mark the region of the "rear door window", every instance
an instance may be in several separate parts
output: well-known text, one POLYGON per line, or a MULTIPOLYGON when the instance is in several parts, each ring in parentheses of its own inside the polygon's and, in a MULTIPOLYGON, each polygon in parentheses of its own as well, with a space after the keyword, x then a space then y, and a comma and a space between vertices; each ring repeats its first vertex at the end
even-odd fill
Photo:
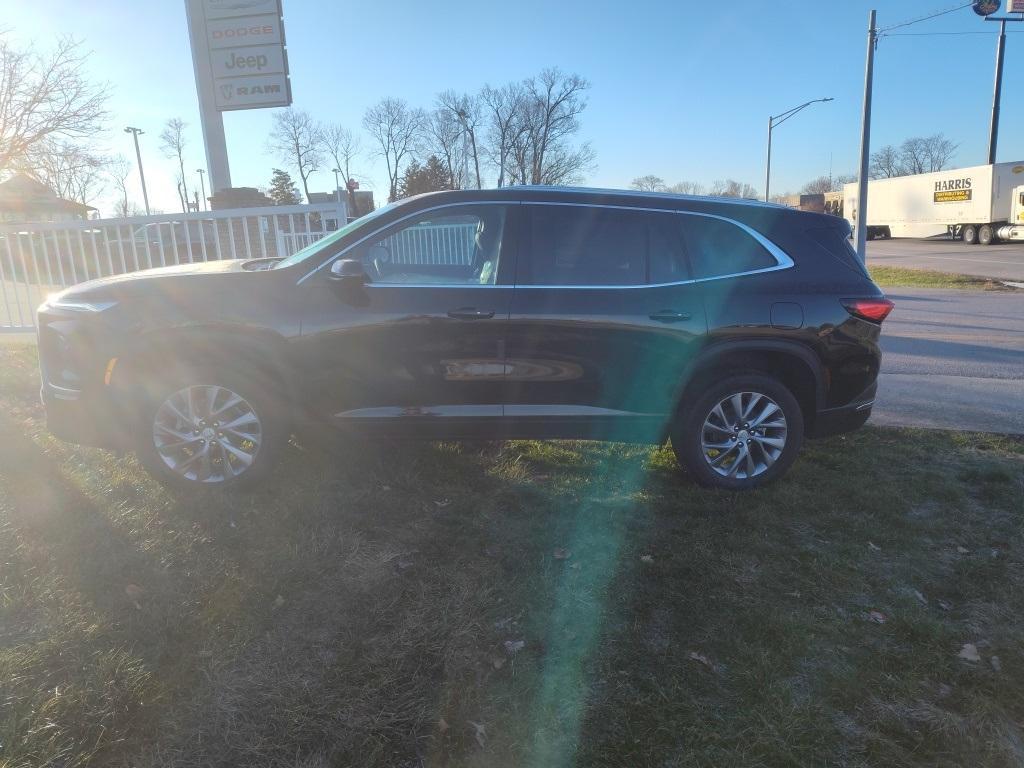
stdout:
POLYGON ((735 275, 769 268, 777 265, 777 261, 767 249, 746 231, 732 222, 703 215, 683 215, 682 218, 693 277, 697 279, 735 275))
POLYGON ((516 283, 524 285, 565 286, 626 286, 685 280, 687 272, 677 214, 572 205, 530 205, 529 258, 521 261, 516 283))

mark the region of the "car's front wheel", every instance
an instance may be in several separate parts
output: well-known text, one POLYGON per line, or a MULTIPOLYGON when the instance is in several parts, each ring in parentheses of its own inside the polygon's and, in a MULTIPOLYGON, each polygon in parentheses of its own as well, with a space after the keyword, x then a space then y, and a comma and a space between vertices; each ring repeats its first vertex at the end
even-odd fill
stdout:
POLYGON ((287 438, 287 421, 277 400, 260 378, 235 372, 204 368, 168 376, 164 381, 147 387, 147 397, 137 435, 137 455, 144 466, 164 484, 181 489, 208 489, 247 486, 259 481, 270 469, 287 438))
POLYGON ((775 480, 789 469, 801 448, 804 430, 803 416, 799 403, 786 386, 775 378, 760 373, 731 376, 708 387, 690 403, 685 403, 671 435, 673 449, 679 462, 701 486, 735 490, 747 490, 775 480))

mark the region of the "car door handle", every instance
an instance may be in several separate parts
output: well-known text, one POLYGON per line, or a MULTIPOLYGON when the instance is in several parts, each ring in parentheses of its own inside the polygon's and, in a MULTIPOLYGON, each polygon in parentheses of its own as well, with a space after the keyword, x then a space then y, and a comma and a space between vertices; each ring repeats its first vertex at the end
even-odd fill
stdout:
POLYGON ((470 320, 489 319, 494 317, 495 311, 480 310, 473 308, 458 308, 460 309, 451 310, 447 312, 449 318, 461 320, 470 320))
POLYGON ((650 319, 664 323, 674 323, 689 320, 692 314, 688 312, 682 312, 666 309, 649 314, 650 319))

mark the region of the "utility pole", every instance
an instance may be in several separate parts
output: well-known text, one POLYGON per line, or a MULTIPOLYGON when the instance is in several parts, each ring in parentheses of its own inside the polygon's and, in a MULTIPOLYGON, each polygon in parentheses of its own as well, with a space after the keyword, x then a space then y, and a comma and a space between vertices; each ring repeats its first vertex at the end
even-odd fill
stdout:
POLYGON ((1024 22, 1024 13, 1017 11, 1011 2, 1006 10, 1011 13, 1018 13, 1022 15, 997 17, 993 16, 986 16, 984 21, 998 21, 1000 25, 997 46, 993 97, 988 150, 988 164, 996 163, 1001 96, 1006 40, 1006 25, 1007 21, 1024 22))
POLYGON ((769 202, 770 175, 771 167, 772 133, 773 129, 808 106, 815 103, 832 101, 833 97, 827 97, 809 101, 775 116, 770 116, 768 123, 765 193, 764 198, 765 202, 769 202))
POLYGON ((134 144, 141 183, 145 207, 147 216, 150 215, 150 208, 148 200, 148 196, 141 157, 138 136, 145 132, 136 127, 125 127, 124 132, 133 134, 134 144))
POLYGON ((337 168, 332 169, 335 176, 336 190, 336 202, 341 203, 341 196, 339 180, 339 174, 341 173, 341 169, 337 168))
POLYGON ((995 164, 996 160, 1001 94, 1006 37, 1006 19, 1000 19, 1000 30, 997 45, 993 100, 991 116, 988 152, 988 164, 995 164))
POLYGON ((869 13, 863 109, 857 208, 856 213, 856 251, 862 263, 866 263, 866 249, 869 159, 870 153, 870 129, 872 101, 874 52, 876 47, 878 32, 876 28, 876 12, 873 8, 869 13))
POLYGON ((199 174, 202 192, 203 210, 206 210, 208 206, 208 201, 206 200, 205 183, 204 179, 205 169, 200 168, 195 170, 199 174))

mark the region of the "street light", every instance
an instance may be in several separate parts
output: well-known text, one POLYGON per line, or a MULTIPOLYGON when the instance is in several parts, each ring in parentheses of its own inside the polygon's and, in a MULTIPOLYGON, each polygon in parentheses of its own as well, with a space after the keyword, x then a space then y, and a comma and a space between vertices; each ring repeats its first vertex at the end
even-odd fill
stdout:
POLYGON ((809 101, 775 116, 770 116, 768 126, 766 173, 765 192, 764 199, 767 203, 769 199, 770 178, 771 164, 772 134, 773 129, 808 106, 815 103, 832 101, 833 97, 826 97, 809 101))
POLYGON ((140 151, 138 136, 144 133, 140 128, 128 126, 123 131, 133 135, 134 142, 144 201, 147 216, 150 215, 150 210, 140 151))
POLYGON ((200 168, 195 171, 199 174, 201 186, 204 209, 208 202, 206 198, 205 187, 205 183, 204 179, 205 169, 200 168))
POLYGON ((341 169, 337 168, 332 169, 335 176, 336 186, 336 202, 340 203, 341 201, 340 191, 339 174, 341 173, 341 169))

